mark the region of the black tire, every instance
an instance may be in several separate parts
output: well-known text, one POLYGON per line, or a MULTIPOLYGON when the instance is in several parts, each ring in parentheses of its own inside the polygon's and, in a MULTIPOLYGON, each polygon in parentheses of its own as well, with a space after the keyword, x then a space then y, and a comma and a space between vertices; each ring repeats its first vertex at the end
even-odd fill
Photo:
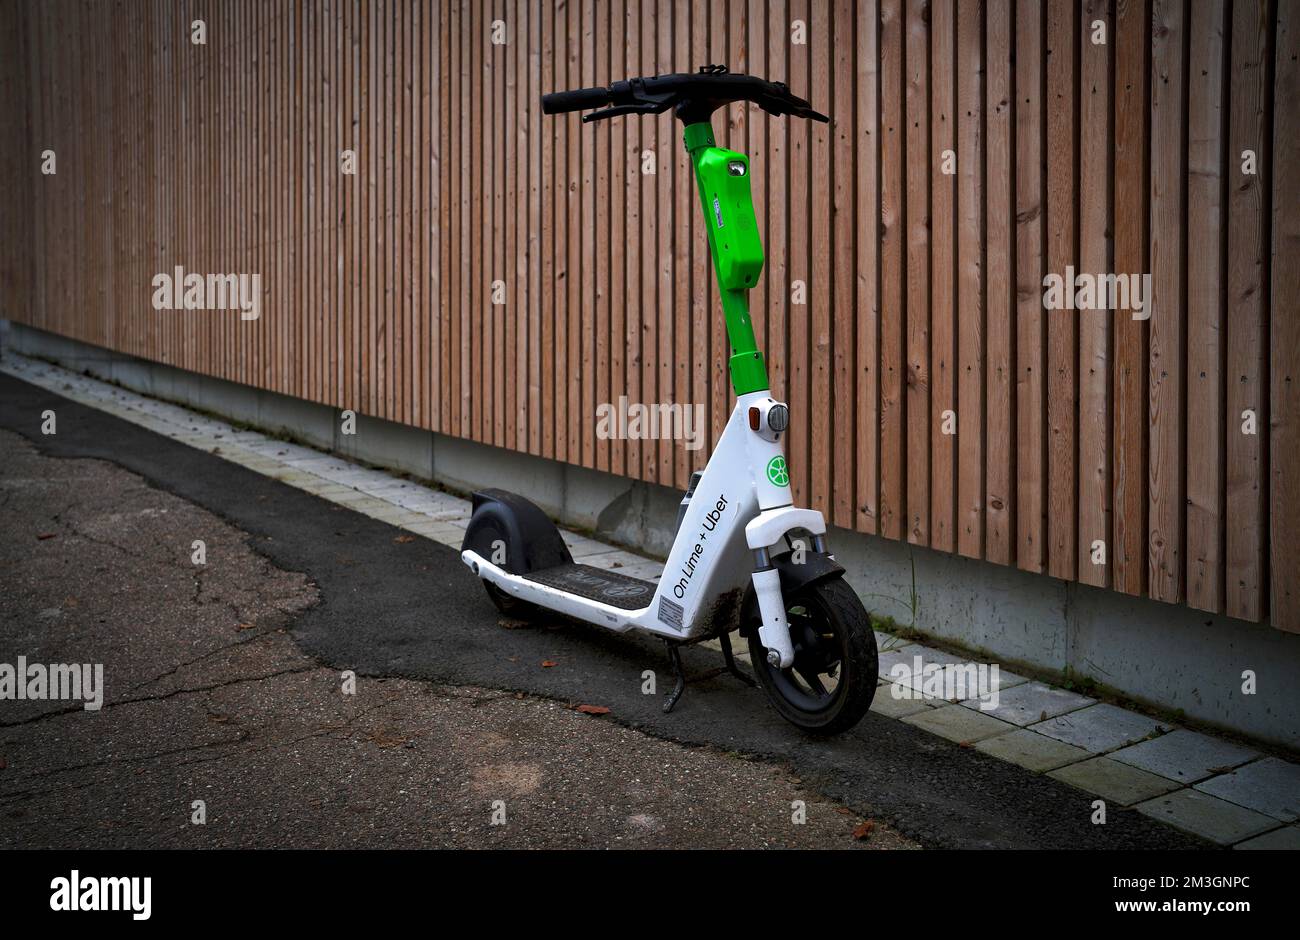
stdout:
POLYGON ((501 613, 518 620, 526 620, 534 618, 538 612, 538 608, 534 604, 519 599, 502 591, 489 581, 483 580, 483 584, 489 597, 501 613))
POLYGON ((856 593, 841 579, 835 578, 806 587, 784 598, 796 654, 795 665, 785 670, 770 665, 754 623, 748 637, 752 668, 773 706, 784 718, 808 733, 827 736, 842 733, 857 724, 870 708, 878 683, 878 649, 868 615, 856 593), (833 688, 827 688, 831 670, 835 672, 833 688))
MULTIPOLYGON (((490 599, 500 612, 515 619, 522 620, 532 619, 538 612, 538 608, 533 604, 519 599, 501 590, 488 580, 482 580, 484 587, 490 599)), ((493 542, 506 540, 506 534, 497 520, 489 518, 479 523, 467 537, 465 547, 476 551, 483 557, 491 557, 493 542)))

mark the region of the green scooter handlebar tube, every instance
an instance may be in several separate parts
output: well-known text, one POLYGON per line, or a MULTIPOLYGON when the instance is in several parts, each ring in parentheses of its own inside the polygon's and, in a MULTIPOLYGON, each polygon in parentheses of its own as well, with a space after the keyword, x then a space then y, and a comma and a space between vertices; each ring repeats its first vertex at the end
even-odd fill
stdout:
POLYGON ((718 279, 725 322, 732 352, 729 364, 734 389, 737 395, 769 389, 769 383, 764 360, 758 349, 748 306, 748 290, 756 284, 765 262, 755 216, 749 179, 749 160, 744 154, 716 147, 711 123, 699 122, 685 126, 684 141, 696 174, 711 254, 718 279))

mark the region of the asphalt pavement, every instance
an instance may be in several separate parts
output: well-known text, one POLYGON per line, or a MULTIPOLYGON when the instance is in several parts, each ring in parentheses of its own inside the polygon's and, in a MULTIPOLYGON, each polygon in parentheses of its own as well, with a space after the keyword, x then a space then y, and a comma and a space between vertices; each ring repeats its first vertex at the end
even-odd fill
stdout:
MULTIPOLYGON (((35 448, 29 455, 4 435, 3 662, 24 643, 73 657, 114 644, 129 653, 109 674, 110 703, 124 685, 140 700, 104 708, 140 710, 135 742, 96 733, 85 715, 42 716, 0 704, 0 811, 8 816, 0 844, 69 844, 93 834, 95 844, 127 845, 144 830, 149 844, 211 844, 213 829, 173 815, 206 787, 244 794, 235 805, 247 818, 224 844, 481 845, 757 845, 1003 848, 1185 848, 1205 845, 1135 812, 1111 808, 1105 825, 1093 825, 1093 796, 873 712, 851 733, 829 741, 810 739, 777 717, 760 692, 723 675, 692 682, 674 713, 661 714, 661 695, 644 695, 645 671, 671 682, 661 644, 562 620, 525 624, 501 618, 455 552, 208 454, 0 374, 0 422, 35 448), (26 468, 23 486, 10 485, 11 464, 50 459, 75 467, 94 457, 131 472, 112 487, 93 478, 56 487, 61 471, 26 468), (196 579, 188 546, 207 518, 221 548, 196 579), (110 612, 103 634, 60 602, 67 594, 84 610, 90 594, 110 612), (88 798, 105 809, 98 824, 81 808, 62 826, 57 809, 88 798), (59 554, 63 518, 81 527, 79 552, 59 554), (138 753, 138 774, 97 774, 96 768, 122 763, 124 754, 138 753), (484 805, 503 799, 508 825, 484 824, 484 805), (355 697, 337 691, 344 669, 359 676, 355 697), (56 409, 58 434, 40 434, 41 412, 56 409), (107 592, 117 583, 128 606, 115 615, 107 592), (808 805, 808 825, 791 825, 791 804, 808 805), (873 822, 869 839, 851 837, 864 819, 873 822), (134 502, 141 488, 166 506, 134 502), (596 717, 575 710, 580 704, 610 711, 596 717), (78 515, 93 497, 94 524, 78 515), (355 813, 344 835, 330 832, 355 813), (185 777, 167 761, 194 769, 185 777)), ((720 665, 716 652, 687 649, 687 673, 705 677, 720 665)), ((218 795, 209 817, 236 812, 218 795)))

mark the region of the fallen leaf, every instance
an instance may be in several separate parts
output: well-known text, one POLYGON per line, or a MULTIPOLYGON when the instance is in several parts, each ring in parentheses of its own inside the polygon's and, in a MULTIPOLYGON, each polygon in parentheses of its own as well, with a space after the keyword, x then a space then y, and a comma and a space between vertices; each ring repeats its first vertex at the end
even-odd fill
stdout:
POLYGON ((852 815, 852 811, 848 807, 840 806, 835 808, 835 813, 842 815, 852 815))
POLYGON ((958 746, 962 748, 968 748, 968 749, 973 747, 972 743, 968 741, 962 741, 958 742, 958 746))
POLYGON ((237 632, 244 631, 250 629, 252 629, 254 625, 251 623, 239 623, 235 628, 237 632))
POLYGON ((544 660, 540 663, 543 668, 549 668, 557 666, 559 664, 555 661, 551 660, 544 660))
POLYGON ((1232 772, 1232 767, 1220 766, 1218 767, 1211 767, 1207 769, 1213 774, 1224 774, 1232 772))
POLYGON ((57 536, 57 533, 44 533, 37 536, 38 540, 46 540, 54 538, 57 536))
POLYGON ((371 734, 371 741, 381 748, 389 748, 404 744, 406 743, 407 739, 396 734, 382 730, 378 730, 371 734))
POLYGON ((408 534, 403 534, 394 539, 395 543, 403 544, 411 542, 415 540, 415 536, 408 534))
POLYGON ((578 712, 590 715, 602 715, 610 713, 610 709, 606 707, 586 704, 581 704, 576 709, 578 712))
POLYGON ((857 826, 853 831, 853 838, 860 840, 865 840, 869 838, 874 829, 875 823, 871 820, 866 820, 857 826))

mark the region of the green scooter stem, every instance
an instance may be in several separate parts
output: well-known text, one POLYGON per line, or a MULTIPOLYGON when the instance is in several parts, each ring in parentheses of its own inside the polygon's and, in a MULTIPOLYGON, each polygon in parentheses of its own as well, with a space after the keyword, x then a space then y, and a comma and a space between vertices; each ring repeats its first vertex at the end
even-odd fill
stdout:
POLYGON ((749 182, 749 160, 742 154, 716 147, 711 123, 702 122, 686 125, 684 132, 684 142, 696 174, 711 254, 718 279, 724 317, 732 353, 729 363, 733 387, 737 395, 769 389, 769 382, 763 357, 757 346, 748 306, 748 290, 755 284, 763 266, 764 259, 755 218, 749 182))

